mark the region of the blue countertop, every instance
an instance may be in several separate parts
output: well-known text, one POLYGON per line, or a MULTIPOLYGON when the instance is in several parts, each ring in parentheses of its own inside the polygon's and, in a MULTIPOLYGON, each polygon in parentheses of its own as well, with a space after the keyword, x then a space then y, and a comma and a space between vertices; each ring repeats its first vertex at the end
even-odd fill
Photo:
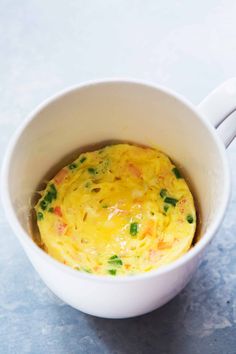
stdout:
MULTIPOLYGON (((226 79, 236 75, 236 26, 235 22, 236 4, 234 0, 177 1, 143 1, 109 0, 83 1, 44 1, 28 0, 21 2, 2 0, 0 6, 0 157, 2 161, 6 145, 11 135, 28 113, 45 98, 66 87, 87 80, 112 76, 124 76, 149 80, 174 89, 196 104, 212 89, 226 79)), ((86 315, 68 306, 53 295, 42 282, 26 257, 18 241, 6 221, 2 209, 0 209, 0 353, 65 354, 83 353, 146 354, 158 353, 189 354, 236 354, 236 156, 236 140, 228 149, 229 164, 232 172, 232 197, 223 223, 217 235, 211 244, 200 267, 186 288, 173 300, 163 307, 147 315, 128 320, 105 320, 86 315)))

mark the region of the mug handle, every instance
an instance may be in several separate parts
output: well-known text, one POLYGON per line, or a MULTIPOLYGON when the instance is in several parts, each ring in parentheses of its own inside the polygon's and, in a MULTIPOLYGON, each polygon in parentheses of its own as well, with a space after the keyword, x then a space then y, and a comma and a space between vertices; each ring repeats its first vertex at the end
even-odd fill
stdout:
POLYGON ((236 112, 236 78, 233 78, 226 81, 214 90, 199 104, 198 108, 203 115, 209 120, 216 129, 227 119, 227 121, 219 132, 225 146, 227 148, 236 136, 236 114, 230 117, 232 113, 236 112))

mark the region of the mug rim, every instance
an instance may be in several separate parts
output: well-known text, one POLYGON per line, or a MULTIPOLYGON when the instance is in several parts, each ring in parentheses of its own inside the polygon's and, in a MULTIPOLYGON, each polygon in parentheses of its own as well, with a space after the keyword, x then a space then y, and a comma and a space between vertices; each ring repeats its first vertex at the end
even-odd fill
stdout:
POLYGON ((73 85, 61 90, 47 98, 33 110, 31 111, 16 130, 8 144, 3 161, 1 175, 1 194, 4 211, 9 224, 24 248, 28 248, 38 255, 45 262, 74 277, 89 280, 101 282, 128 282, 141 280, 145 280, 165 274, 177 269, 185 265, 203 251, 207 245, 213 238, 217 231, 222 221, 225 214, 229 199, 230 191, 230 174, 227 156, 223 142, 217 134, 216 130, 211 124, 199 111, 197 107, 180 94, 177 93, 168 88, 150 81, 141 80, 132 78, 111 77, 102 79, 92 80, 86 81, 79 84, 73 85), (84 272, 80 272, 58 261, 41 249, 24 229, 21 225, 14 210, 9 193, 9 182, 8 177, 10 165, 15 147, 20 137, 27 127, 43 109, 60 99, 76 91, 93 86, 108 84, 133 84, 157 90, 181 102, 194 113, 210 133, 218 149, 224 169, 225 183, 225 190, 222 202, 220 205, 218 215, 212 222, 208 230, 204 233, 199 241, 181 257, 171 263, 151 271, 130 276, 120 276, 112 277, 108 275, 103 275, 89 274, 84 272))

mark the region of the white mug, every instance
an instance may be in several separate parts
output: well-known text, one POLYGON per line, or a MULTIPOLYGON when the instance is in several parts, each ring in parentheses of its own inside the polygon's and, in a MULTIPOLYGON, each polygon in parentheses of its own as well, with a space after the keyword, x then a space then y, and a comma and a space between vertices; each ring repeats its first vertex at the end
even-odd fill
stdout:
POLYGON ((125 318, 144 314, 165 304, 183 289, 195 271, 206 247, 212 239, 222 221, 229 198, 230 186, 230 177, 225 148, 236 134, 236 121, 227 124, 221 139, 215 128, 236 108, 236 79, 231 79, 218 88, 196 107, 180 96, 162 87, 138 81, 128 80, 107 80, 82 84, 61 93, 43 103, 29 116, 13 137, 6 153, 2 171, 2 200, 8 220, 34 267, 48 287, 60 298, 75 308, 86 313, 107 318, 125 318), (100 276, 80 272, 60 263, 48 255, 33 242, 29 229, 29 218, 32 197, 39 183, 54 164, 80 147, 107 140, 131 141, 135 143, 157 147, 170 156, 180 167, 189 179, 197 200, 200 213, 200 239, 185 255, 169 265, 147 273, 131 276, 100 276))

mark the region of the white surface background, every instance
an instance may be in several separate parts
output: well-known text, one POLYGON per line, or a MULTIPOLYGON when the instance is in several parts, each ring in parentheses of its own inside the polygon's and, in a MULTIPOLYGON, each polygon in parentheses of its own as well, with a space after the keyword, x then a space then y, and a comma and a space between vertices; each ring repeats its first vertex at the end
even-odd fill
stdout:
MULTIPOLYGON (((129 77, 148 80, 164 85, 177 91, 196 104, 212 89, 226 79, 236 75, 236 0, 207 0, 203 1, 179 0, 119 0, 35 1, 0 0, 0 159, 4 154, 4 150, 10 136, 29 112, 45 98, 66 87, 86 80, 115 76, 129 77)), ((118 321, 99 320, 79 313, 56 299, 39 279, 29 263, 0 211, 0 353, 69 353, 154 353, 207 354, 236 353, 236 243, 235 239, 236 233, 235 209, 236 205, 236 141, 228 150, 233 179, 233 189, 231 201, 224 223, 217 237, 211 246, 201 267, 189 286, 171 303, 149 315, 134 320, 118 321)))

